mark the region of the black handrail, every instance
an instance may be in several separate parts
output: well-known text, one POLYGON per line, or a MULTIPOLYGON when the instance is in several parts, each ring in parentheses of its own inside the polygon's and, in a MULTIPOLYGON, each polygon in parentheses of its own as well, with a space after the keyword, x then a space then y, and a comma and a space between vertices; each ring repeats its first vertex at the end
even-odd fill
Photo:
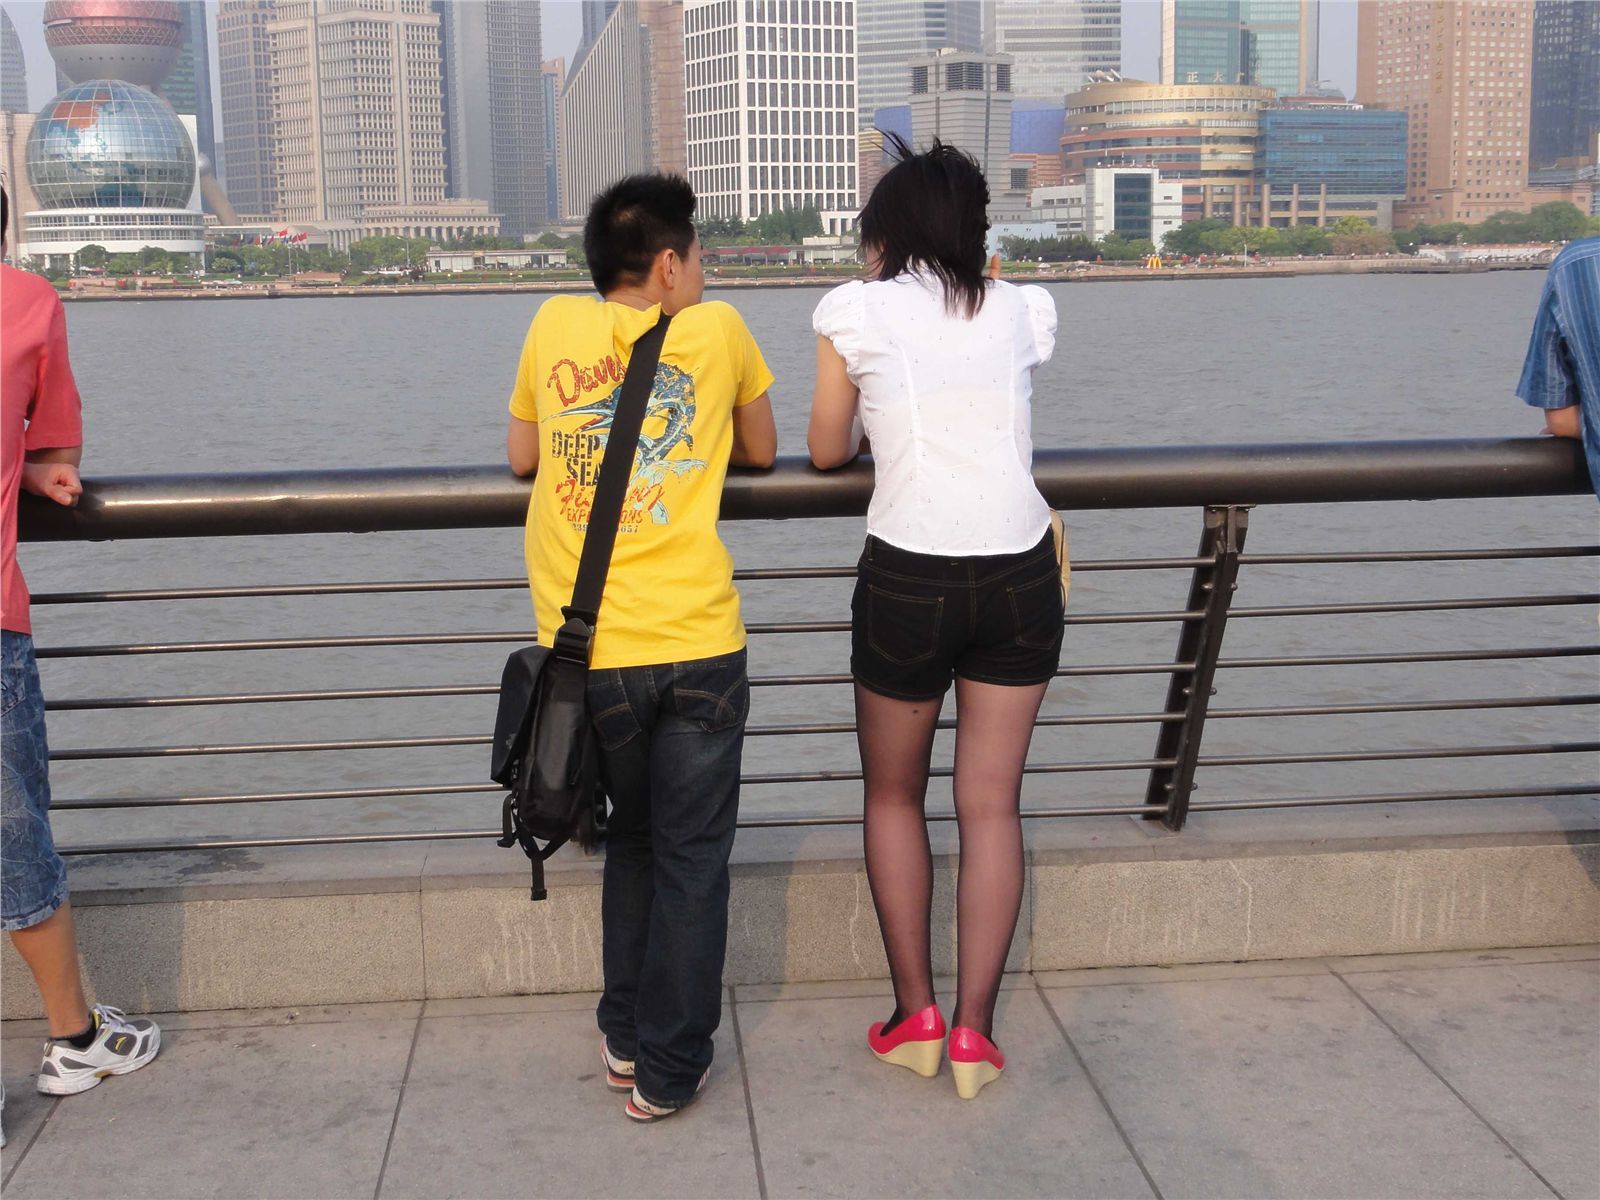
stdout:
MULTIPOLYGON (((1592 489, 1580 445, 1571 439, 1535 438, 1503 440, 1472 439, 1044 450, 1035 453, 1035 477, 1050 504, 1065 509, 1151 508, 1578 494, 1592 489)), ((515 526, 524 521, 530 485, 499 465, 102 478, 86 480, 84 494, 71 510, 25 495, 20 509, 20 537, 32 541, 216 536, 515 526)), ((783 458, 772 470, 730 470, 721 506, 724 519, 854 516, 865 512, 872 488, 871 463, 863 461, 833 472, 819 472, 798 458, 783 458)))
MULTIPOLYGON (((1183 825, 1187 812, 1593 793, 1600 784, 1191 802, 1195 772, 1210 767, 1592 754, 1600 742, 1544 740, 1491 745, 1445 745, 1246 755, 1203 753, 1201 743, 1208 720, 1596 705, 1600 693, 1387 699, 1359 703, 1209 708, 1216 673, 1244 669, 1549 659, 1600 655, 1597 645, 1413 648, 1406 651, 1231 657, 1222 651, 1229 620, 1592 605, 1600 599, 1593 591, 1234 607, 1230 599, 1240 570, 1259 564, 1417 563, 1595 556, 1597 545, 1259 554, 1242 552, 1248 509, 1253 505, 1581 494, 1591 486, 1578 444, 1558 438, 1191 447, 1039 452, 1035 475, 1050 503, 1068 509, 1201 507, 1206 526, 1195 556, 1078 561, 1076 571, 1190 571, 1190 597, 1181 609, 1073 613, 1069 625, 1167 623, 1180 635, 1171 661, 1063 665, 1057 677, 1164 675, 1171 681, 1164 711, 1075 713, 1040 717, 1040 726, 1152 724, 1160 729, 1151 758, 1031 763, 1028 775, 1148 771, 1146 803, 1027 810, 1029 818, 1123 814, 1183 825)), ((522 523, 530 486, 497 466, 91 479, 74 511, 24 496, 19 526, 22 540, 95 540, 487 527, 522 523)), ((824 474, 793 458, 766 472, 731 472, 722 507, 726 519, 860 516, 871 494, 871 462, 824 474)), ((354 581, 46 593, 33 598, 41 606, 149 601, 509 590, 527 586, 519 576, 484 579, 354 581)), ((516 642, 522 631, 439 632, 43 646, 40 659, 516 642)), ((60 762, 482 746, 486 734, 457 732, 428 736, 299 741, 279 740, 56 748, 51 757, 60 762)), ((349 699, 399 699, 491 694, 492 684, 54 698, 51 711, 169 708, 349 699)), ((151 808, 482 793, 497 790, 486 782, 411 782, 291 791, 61 799, 62 809, 151 808)), ((65 853, 454 839, 487 835, 468 830, 428 830, 409 833, 140 842, 66 847, 65 853)), ((847 579, 850 566, 762 565, 735 572, 740 580, 847 579)), ((747 774, 747 785, 858 781, 860 771, 812 769, 747 774)), ((835 665, 832 672, 756 675, 751 685, 763 689, 847 684, 835 665)), ((835 720, 752 726, 751 736, 850 733, 854 723, 835 720)), ((837 620, 752 623, 751 635, 839 633, 848 626, 837 620)), ((742 827, 806 827, 856 822, 859 815, 750 817, 742 827)))

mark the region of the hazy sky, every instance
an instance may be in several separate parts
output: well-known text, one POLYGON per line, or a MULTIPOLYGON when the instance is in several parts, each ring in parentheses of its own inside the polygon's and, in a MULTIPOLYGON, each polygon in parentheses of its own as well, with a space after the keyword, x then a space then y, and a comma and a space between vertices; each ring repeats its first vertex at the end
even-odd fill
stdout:
MULTIPOLYGON (((1349 95, 1354 94, 1355 76, 1356 0, 1322 0, 1321 41, 1321 75, 1349 95)), ((54 93, 54 68, 43 38, 42 20, 43 0, 5 0, 4 6, 17 27, 27 61, 30 104, 36 109, 43 106, 54 93)), ((1135 78, 1156 79, 1159 48, 1160 0, 1123 0, 1123 74, 1135 78)), ((543 49, 545 57, 571 56, 580 36, 580 6, 577 0, 543 0, 543 49)), ((213 39, 213 76, 215 93, 215 48, 213 39)), ((220 135, 220 101, 218 105, 220 135)))

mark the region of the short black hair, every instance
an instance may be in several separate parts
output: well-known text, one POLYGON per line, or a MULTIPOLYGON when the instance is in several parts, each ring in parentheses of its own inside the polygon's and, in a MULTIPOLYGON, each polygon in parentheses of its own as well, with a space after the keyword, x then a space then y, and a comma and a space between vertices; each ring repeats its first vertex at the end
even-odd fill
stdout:
POLYGON ((583 247, 591 277, 597 290, 604 296, 620 285, 643 283, 656 257, 666 248, 686 257, 697 233, 693 219, 697 200, 689 183, 676 175, 640 174, 623 178, 595 197, 590 206, 584 229, 583 247))
POLYGON ((936 139, 928 149, 916 154, 899 134, 885 132, 885 145, 899 161, 880 179, 858 219, 862 244, 880 254, 882 279, 892 278, 911 270, 925 271, 941 281, 948 310, 970 318, 980 310, 987 290, 984 270, 989 190, 981 169, 971 156, 936 139))

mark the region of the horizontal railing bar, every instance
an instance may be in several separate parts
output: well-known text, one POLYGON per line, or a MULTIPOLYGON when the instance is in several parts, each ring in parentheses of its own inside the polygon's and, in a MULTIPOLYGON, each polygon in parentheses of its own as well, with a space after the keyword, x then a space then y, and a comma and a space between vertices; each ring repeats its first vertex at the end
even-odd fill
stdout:
POLYGON ((391 798, 405 796, 477 794, 506 790, 496 784, 461 784, 418 785, 280 792, 181 796, 161 796, 52 799, 51 809, 78 810, 268 803, 295 801, 391 798))
POLYGON ((385 688, 319 690, 291 692, 237 693, 164 696, 46 699, 46 711, 92 711, 120 709, 188 707, 201 706, 382 699, 454 697, 499 694, 499 685, 441 685, 385 688))
MULTIPOLYGON (((58 848, 64 856, 284 847, 498 838, 499 829, 454 831, 429 831, 243 839, 200 839, 93 844, 58 848)), ((1600 794, 1600 781, 1574 785, 1451 792, 1430 792, 1206 802, 1192 802, 1190 812, 1398 803, 1453 801, 1600 794)), ((802 828, 861 825, 861 813, 803 817, 746 817, 737 821, 740 829, 802 828)), ((1074 817, 1160 814, 1162 807, 1147 805, 1022 809, 1023 819, 1058 819, 1074 817)), ((927 820, 947 822, 957 820, 954 812, 929 812, 927 820)))
POLYGON ((1403 664, 1430 662, 1498 660, 1505 659, 1591 656, 1600 655, 1600 646, 1575 646, 1571 647, 1540 647, 1517 649, 1465 650, 1412 653, 1372 654, 1329 656, 1306 656, 1221 659, 1218 663, 1219 668, 1238 668, 1243 669, 1312 666, 1403 664))
POLYGON ((245 598, 265 598, 361 594, 385 594, 526 589, 529 582, 526 576, 494 579, 360 581, 314 584, 256 585, 147 589, 106 590, 46 593, 30 596, 30 604, 51 605, 245 598))
MULTIPOLYGON (((1173 759, 1136 759, 1084 762, 1029 764, 1023 770, 1024 775, 1037 774, 1088 773, 1155 769, 1174 765, 1173 759)), ((749 786, 800 783, 860 782, 864 774, 859 770, 776 773, 741 776, 740 785, 749 786)), ((949 778, 954 776, 953 767, 934 767, 928 771, 929 778, 949 778)))
MULTIPOLYGON (((1122 713, 1042 716, 1035 719, 1035 727, 1067 727, 1169 722, 1180 722, 1185 718, 1183 713, 1153 713, 1122 713)), ((744 732, 747 738, 755 737, 799 735, 848 734, 856 732, 856 725, 852 722, 751 726, 744 732)), ((957 728, 957 718, 950 717, 937 720, 935 730, 948 731, 957 728)))
MULTIPOLYGON (((57 847, 63 856, 86 856, 99 854, 154 853, 212 850, 453 840, 498 839, 502 830, 428 831, 242 839, 195 839, 179 841, 143 841, 57 847)), ((741 829, 802 828, 825 826, 853 826, 863 824, 861 814, 841 814, 836 816, 740 818, 736 826, 741 829)), ((1022 819, 1054 819, 1070 817, 1160 814, 1161 806, 1127 805, 1021 810, 1022 819)), ((925 819, 936 822, 950 822, 958 820, 954 812, 928 812, 925 819)))
POLYGON ((1600 544, 1556 547, 1523 547, 1498 549, 1369 551, 1285 553, 1242 553, 1239 560, 1241 565, 1340 564, 1404 562, 1499 560, 1593 556, 1600 555, 1600 544))
MULTIPOLYGON (((1048 503, 1067 510, 1383 501, 1572 494, 1591 492, 1581 446, 1571 439, 1518 438, 1108 448, 1034 451, 1034 478, 1048 503)), ((511 527, 524 524, 531 484, 500 465, 297 471, 87 479, 78 504, 68 509, 26 494, 18 505, 22 540, 74 540, 511 527)), ((730 520, 853 516, 865 513, 873 486, 873 466, 869 459, 823 473, 798 456, 788 456, 766 471, 730 470, 721 499, 721 516, 730 520)))
POLYGON ((1501 697, 1467 700, 1413 701, 1362 704, 1286 706, 1271 706, 1252 708, 1210 709, 1207 719, 1229 719, 1371 714, 1412 712, 1461 711, 1508 708, 1570 706, 1600 704, 1600 693, 1528 697, 1501 697))
POLYGON ((1600 794, 1600 781, 1585 784, 1460 791, 1445 791, 1317 797, 1300 797, 1208 802, 1191 802, 1190 812, 1204 811, 1221 812, 1227 811, 1348 805, 1550 797, 1557 796, 1600 794))
POLYGON ((1229 618, 1434 612, 1463 610, 1600 604, 1600 593, 1577 593, 1572 594, 1444 599, 1436 600, 1362 602, 1333 604, 1229 608, 1229 618))
MULTIPOLYGON (((93 590, 34 594, 29 601, 35 605, 58 605, 245 598, 268 598, 360 594, 393 594, 526 589, 529 581, 525 576, 451 580, 388 580, 309 584, 259 585, 145 589, 93 590)), ((852 566, 832 567, 772 568, 735 569, 734 581, 781 581, 815 579, 854 578, 857 570, 852 566)), ((1178 557, 1117 560, 1089 560, 1073 562, 1073 572, 1098 572, 1164 569, 1187 569, 1207 563, 1208 559, 1178 557)))
POLYGON ((1434 747, 1404 749, 1295 754, 1227 755, 1202 755, 1198 761, 1204 767, 1337 763, 1371 761, 1398 761, 1428 759, 1482 757, 1499 757, 1544 754, 1587 753, 1600 752, 1600 741, 1583 742, 1434 747))
POLYGON ((225 641, 115 644, 48 647, 37 648, 36 655, 39 659, 52 659, 129 656, 150 654, 227 652, 435 645, 455 645, 523 642, 531 640, 531 631, 515 632, 484 632, 452 634, 396 635, 360 635, 311 638, 260 639, 225 641))
POLYGON ((86 748, 50 751, 50 761, 95 761, 171 757, 191 757, 267 753, 312 753, 380 749, 401 749, 485 745, 493 741, 490 735, 443 735, 420 737, 333 740, 326 741, 196 744, 161 746, 86 748))
MULTIPOLYGON (((1120 805, 1038 809, 1023 809, 1019 815, 1024 819, 1049 819, 1086 816, 1137 816, 1159 814, 1165 810, 1158 805, 1120 805)), ((739 829, 807 828, 834 826, 860 826, 863 822, 863 814, 857 813, 807 817, 768 817, 740 818, 738 824, 739 829)), ((958 819, 954 812, 927 812, 924 817, 931 822, 952 822, 958 819)))

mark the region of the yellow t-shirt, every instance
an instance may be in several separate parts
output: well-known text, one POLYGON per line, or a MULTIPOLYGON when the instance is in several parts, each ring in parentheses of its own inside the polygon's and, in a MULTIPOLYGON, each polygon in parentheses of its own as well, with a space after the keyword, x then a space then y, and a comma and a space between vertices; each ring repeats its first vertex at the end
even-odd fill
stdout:
MULTIPOLYGON (((676 313, 668 330, 643 424, 599 613, 591 667, 608 668, 678 662, 732 653, 746 644, 730 557, 715 528, 733 439, 732 409, 760 398, 774 380, 751 334, 735 309, 723 302, 705 302, 676 313)), ((513 417, 539 423, 540 457, 526 524, 525 547, 540 643, 550 645, 573 587, 610 422, 633 344, 659 320, 659 306, 644 310, 593 298, 556 295, 539 307, 526 338, 509 407, 513 417)))

